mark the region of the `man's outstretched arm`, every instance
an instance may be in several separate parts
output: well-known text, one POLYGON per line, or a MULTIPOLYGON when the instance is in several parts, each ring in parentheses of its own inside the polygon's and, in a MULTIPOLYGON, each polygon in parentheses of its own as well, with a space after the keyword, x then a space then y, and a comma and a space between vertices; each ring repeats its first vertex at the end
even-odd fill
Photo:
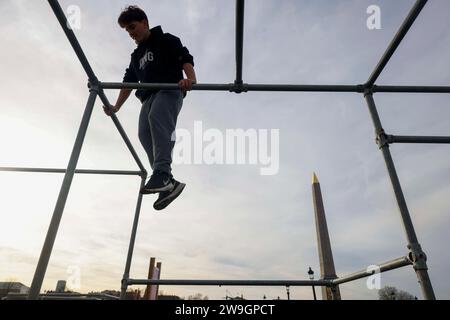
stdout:
POLYGON ((197 83, 196 74, 193 65, 190 63, 184 63, 183 66, 183 70, 186 76, 186 79, 181 80, 179 83, 180 88, 184 91, 189 91, 192 89, 192 85, 196 83, 197 83))
POLYGON ((103 106, 103 108, 106 114, 110 116, 114 113, 118 112, 122 106, 126 101, 130 95, 132 91, 132 89, 121 89, 117 100, 115 105, 110 109, 109 109, 105 106, 103 106))

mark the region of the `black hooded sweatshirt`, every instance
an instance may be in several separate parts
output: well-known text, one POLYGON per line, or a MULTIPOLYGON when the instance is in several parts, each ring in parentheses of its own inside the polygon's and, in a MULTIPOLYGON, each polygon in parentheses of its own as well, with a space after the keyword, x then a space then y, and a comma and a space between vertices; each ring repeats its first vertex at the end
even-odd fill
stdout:
MULTIPOLYGON (((149 38, 138 46, 131 55, 131 62, 124 75, 123 82, 160 83, 177 83, 183 79, 183 63, 190 63, 194 66, 193 58, 190 54, 187 48, 183 46, 179 38, 169 33, 163 33, 161 26, 156 26, 150 30, 151 33, 149 38)), ((159 90, 142 90, 140 89, 136 91, 136 96, 142 103, 152 94, 159 90)))

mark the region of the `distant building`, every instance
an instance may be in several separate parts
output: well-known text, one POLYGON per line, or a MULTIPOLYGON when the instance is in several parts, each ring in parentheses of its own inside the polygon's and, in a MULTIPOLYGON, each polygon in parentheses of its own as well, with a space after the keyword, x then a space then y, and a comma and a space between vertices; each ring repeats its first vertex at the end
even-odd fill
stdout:
POLYGON ((64 280, 59 280, 57 283, 55 292, 57 293, 61 293, 65 292, 66 288, 66 281, 64 280))
POLYGON ((19 282, 0 282, 0 299, 7 296, 9 294, 28 294, 30 289, 30 288, 26 286, 19 282))

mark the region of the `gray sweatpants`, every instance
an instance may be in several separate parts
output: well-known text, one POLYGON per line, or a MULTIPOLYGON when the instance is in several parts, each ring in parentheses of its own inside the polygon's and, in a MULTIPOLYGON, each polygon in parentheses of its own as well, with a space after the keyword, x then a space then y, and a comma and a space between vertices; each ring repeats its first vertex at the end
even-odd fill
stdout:
POLYGON ((178 115, 182 107, 183 101, 183 94, 181 90, 161 90, 151 95, 143 104, 139 118, 139 124, 138 133, 140 141, 148 156, 150 164, 153 170, 157 170, 165 172, 171 176, 172 151, 176 141, 172 141, 172 136, 175 137, 175 131, 178 115))

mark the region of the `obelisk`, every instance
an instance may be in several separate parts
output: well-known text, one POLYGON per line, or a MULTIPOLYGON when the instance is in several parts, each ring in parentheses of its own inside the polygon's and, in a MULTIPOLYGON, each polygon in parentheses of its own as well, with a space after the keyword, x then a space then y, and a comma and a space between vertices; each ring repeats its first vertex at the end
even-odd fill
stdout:
MULTIPOLYGON (((320 261, 321 279, 328 280, 337 278, 334 263, 329 235, 327 225, 319 180, 314 172, 313 174, 312 188, 313 198, 313 202, 315 214, 316 230, 317 234, 319 257, 320 261)), ((329 287, 322 286, 322 300, 341 300, 339 286, 329 287)))

